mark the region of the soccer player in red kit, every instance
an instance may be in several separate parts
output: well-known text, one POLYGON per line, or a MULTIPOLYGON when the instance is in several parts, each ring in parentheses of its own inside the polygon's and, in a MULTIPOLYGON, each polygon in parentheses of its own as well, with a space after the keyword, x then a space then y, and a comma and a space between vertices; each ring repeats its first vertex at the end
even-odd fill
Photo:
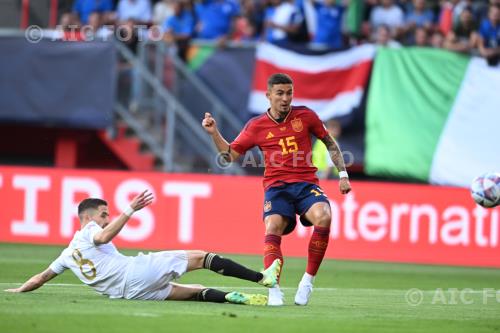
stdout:
MULTIPOLYGON (((339 171, 340 180, 339 185, 342 194, 348 193, 351 189, 341 151, 336 142, 330 135, 316 113, 304 106, 291 106, 293 95, 293 81, 288 75, 279 73, 269 77, 267 84, 268 89, 266 95, 270 102, 270 107, 265 113, 250 120, 234 141, 230 144, 224 139, 217 128, 216 120, 207 112, 201 124, 211 136, 219 152, 229 161, 233 161, 253 147, 258 146, 263 153, 265 162, 264 184, 265 194, 263 209, 264 222, 266 227, 264 245, 264 264, 266 268, 276 259, 284 260, 280 249, 281 237, 293 231, 296 224, 296 215, 300 216, 301 223, 306 226, 315 226, 309 243, 307 267, 298 288, 295 298, 295 305, 306 305, 311 294, 314 280, 327 248, 330 233, 331 213, 328 199, 319 186, 315 168, 311 160, 312 151, 311 134, 324 142, 335 165, 339 171)), ((269 289, 268 305, 283 306, 283 294, 278 286, 269 289)))

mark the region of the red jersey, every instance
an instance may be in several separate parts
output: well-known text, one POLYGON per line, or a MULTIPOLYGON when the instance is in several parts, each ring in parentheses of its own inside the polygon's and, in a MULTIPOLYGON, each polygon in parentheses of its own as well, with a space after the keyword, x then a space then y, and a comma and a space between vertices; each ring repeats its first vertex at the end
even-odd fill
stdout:
POLYGON ((311 134, 322 140, 328 133, 324 125, 315 112, 303 106, 292 106, 291 110, 285 119, 280 124, 270 116, 269 111, 250 120, 234 141, 230 144, 231 149, 242 155, 248 150, 257 145, 264 154, 265 168, 263 185, 266 189, 281 182, 293 183, 298 182, 306 182, 318 184, 318 179, 316 175, 317 168, 312 163, 312 151, 311 134))

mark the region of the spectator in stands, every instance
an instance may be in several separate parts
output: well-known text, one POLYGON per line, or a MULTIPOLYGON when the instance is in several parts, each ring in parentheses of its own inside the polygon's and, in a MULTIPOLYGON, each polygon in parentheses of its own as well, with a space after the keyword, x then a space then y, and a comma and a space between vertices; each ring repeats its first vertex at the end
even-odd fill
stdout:
POLYGON ((435 30, 431 35, 430 46, 434 48, 443 48, 444 44, 445 37, 443 33, 439 30, 435 30))
MULTIPOLYGON (((307 8, 308 4, 307 0, 293 0, 292 3, 297 11, 295 15, 300 23, 298 29, 291 32, 287 33, 287 37, 290 42, 294 43, 303 44, 311 42, 311 37, 315 34, 316 22, 314 18, 316 15, 315 9, 312 5, 307 8)), ((342 1, 350 1, 348 0, 334 0, 339 3, 342 1)))
POLYGON ((60 21, 60 27, 62 31, 62 35, 61 39, 65 41, 70 41, 74 42, 79 41, 84 41, 86 36, 82 33, 79 21, 74 15, 70 14, 63 14, 60 21))
POLYGON ((417 27, 414 32, 414 46, 421 47, 425 47, 429 46, 429 41, 428 30, 424 27, 417 27))
POLYGON ((74 25, 90 25, 95 32, 104 21, 105 16, 113 11, 113 4, 112 0, 75 0, 72 9, 72 13, 67 13, 62 16, 61 21, 61 25, 65 26, 74 25))
POLYGON ((345 17, 344 22, 345 31, 349 36, 353 38, 353 42, 360 37, 364 11, 365 9, 365 0, 349 0, 346 10, 344 14, 345 17))
POLYGON ((487 17, 488 9, 490 3, 493 3, 498 2, 500 5, 500 0, 490 0, 492 1, 484 0, 477 0, 473 1, 468 1, 468 3, 466 7, 468 7, 472 8, 472 12, 475 20, 479 24, 483 18, 487 17))
POLYGON ((437 24, 438 22, 439 16, 441 9, 441 5, 443 1, 444 0, 426 0, 426 5, 428 9, 429 9, 433 12, 434 20, 435 20, 434 23, 437 24))
POLYGON ((488 14, 488 18, 481 23, 479 41, 479 51, 481 55, 486 58, 489 64, 495 66, 498 64, 500 57, 500 5, 496 4, 492 4, 489 8, 488 14))
POLYGON ((229 38, 232 32, 235 18, 239 15, 240 9, 239 3, 234 0, 203 0, 195 4, 195 12, 198 22, 195 28, 198 38, 202 39, 215 40, 221 45, 229 38))
POLYGON ((252 0, 241 0, 241 14, 236 20, 234 33, 232 39, 239 41, 246 41, 255 40, 261 35, 263 22, 263 10, 259 4, 252 0))
POLYGON ((152 22, 152 8, 150 0, 120 0, 117 7, 116 16, 116 20, 118 25, 117 32, 121 41, 128 45, 134 51, 138 40, 147 38, 147 28, 152 22))
POLYGON ((264 21, 265 31, 265 40, 271 43, 284 44, 290 42, 290 35, 297 34, 301 27, 303 21, 303 17, 297 7, 293 4, 293 0, 271 0, 271 6, 267 8, 264 21))
POLYGON ((434 14, 430 9, 426 8, 426 4, 425 0, 413 0, 413 6, 411 10, 407 14, 405 18, 405 26, 408 30, 408 28, 423 27, 430 29, 434 22, 434 14))
POLYGON ((477 22, 475 21, 472 7, 465 7, 462 11, 460 15, 459 21, 454 27, 447 35, 444 43, 444 47, 452 51, 469 53, 478 46, 478 38, 479 38, 477 22))
POLYGON ((481 22, 483 19, 487 18, 490 4, 491 5, 500 5, 500 0, 480 0, 476 1, 473 1, 472 8, 473 6, 475 17, 477 21, 477 22, 481 22))
POLYGON ((150 25, 152 21, 152 6, 150 0, 120 0, 117 7, 117 18, 118 22, 128 22, 132 21, 134 24, 141 25, 150 25))
MULTIPOLYGON (((417 28, 422 28, 428 29, 432 28, 434 21, 434 15, 431 10, 426 8, 425 0, 413 0, 413 5, 406 15, 405 20, 405 24, 403 30, 404 33, 410 35, 414 32, 416 33, 412 34, 416 37, 417 33, 415 30, 417 28)), ((411 43, 416 42, 410 38, 409 42, 411 43)))
POLYGON ((256 28, 248 16, 243 15, 236 18, 234 31, 232 36, 232 40, 237 41, 255 41, 258 37, 256 33, 256 28))
POLYGON ((372 40, 376 38, 377 28, 372 26, 370 21, 371 15, 373 11, 378 4, 378 0, 363 0, 363 4, 362 22, 360 28, 359 40, 362 42, 368 40, 372 40))
POLYGON ((378 26, 376 33, 375 38, 371 39, 375 42, 374 43, 380 46, 388 47, 393 48, 397 48, 401 47, 401 44, 393 39, 392 39, 390 31, 390 29, 387 25, 383 25, 383 24, 378 26))
POLYGON ((187 0, 174 0, 173 4, 174 14, 164 22, 163 28, 164 32, 164 40, 170 43, 175 43, 178 49, 178 54, 181 59, 186 60, 187 52, 189 44, 194 32, 195 21, 192 6, 187 0))
POLYGON ((345 8, 345 6, 336 4, 334 0, 325 0, 321 1, 315 0, 306 0, 311 2, 315 9, 316 15, 316 27, 314 36, 312 40, 311 47, 318 49, 338 49, 343 47, 342 24, 342 20, 345 8))
POLYGON ((154 5, 153 10, 153 23, 157 25, 163 25, 166 21, 169 18, 174 15, 174 7, 173 0, 160 0, 154 5))
POLYGON ((461 0, 452 0, 448 1, 443 1, 441 7, 440 15, 438 25, 439 23, 439 28, 444 35, 447 35, 453 28, 454 24, 458 22, 461 11, 468 5, 467 1, 461 0))
POLYGON ((376 30, 380 25, 384 25, 388 26, 393 37, 398 38, 402 32, 402 29, 404 25, 404 14, 402 10, 399 6, 395 5, 393 0, 381 0, 381 5, 377 5, 372 11, 370 16, 370 20, 371 28, 376 30))

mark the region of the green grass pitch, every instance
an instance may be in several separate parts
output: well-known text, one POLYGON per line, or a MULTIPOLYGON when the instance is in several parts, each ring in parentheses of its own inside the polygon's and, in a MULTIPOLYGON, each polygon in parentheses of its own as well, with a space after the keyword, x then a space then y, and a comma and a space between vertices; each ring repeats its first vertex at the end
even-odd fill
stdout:
MULTIPOLYGON (((281 284, 284 288, 286 305, 282 307, 260 307, 192 302, 168 302, 109 300, 83 285, 68 271, 32 293, 14 294, 3 292, 6 288, 16 287, 32 275, 41 271, 59 254, 61 248, 57 247, 11 244, 0 244, 0 333, 34 332, 71 333, 115 332, 120 333, 159 332, 288 332, 500 332, 500 270, 471 268, 337 261, 325 260, 316 280, 314 292, 309 306, 301 307, 293 305, 294 292, 305 266, 305 258, 286 258, 281 284), (408 304, 407 297, 413 302, 422 301, 416 306, 408 304), (410 295, 412 287, 420 290, 410 295)), ((227 290, 267 293, 265 289, 255 284, 226 277, 207 271, 199 271, 186 274, 179 283, 198 283, 227 290)), ((261 257, 226 255, 252 268, 261 269, 261 257)), ((123 251, 132 256, 138 251, 123 251)))

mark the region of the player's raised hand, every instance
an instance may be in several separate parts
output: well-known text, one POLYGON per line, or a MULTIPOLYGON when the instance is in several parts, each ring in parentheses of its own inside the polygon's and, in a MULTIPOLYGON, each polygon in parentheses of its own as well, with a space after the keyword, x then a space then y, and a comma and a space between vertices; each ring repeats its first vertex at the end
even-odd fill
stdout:
POLYGON ((349 181, 349 179, 344 177, 345 178, 340 178, 339 185, 340 191, 342 194, 346 194, 350 192, 351 191, 351 187, 349 181))
POLYGON ((145 190, 134 198, 130 203, 130 207, 136 211, 137 211, 151 204, 154 198, 153 193, 152 193, 147 190, 145 190))
POLYGON ((210 134, 214 134, 217 128, 217 125, 215 120, 210 113, 207 112, 202 122, 202 125, 206 131, 210 134))

